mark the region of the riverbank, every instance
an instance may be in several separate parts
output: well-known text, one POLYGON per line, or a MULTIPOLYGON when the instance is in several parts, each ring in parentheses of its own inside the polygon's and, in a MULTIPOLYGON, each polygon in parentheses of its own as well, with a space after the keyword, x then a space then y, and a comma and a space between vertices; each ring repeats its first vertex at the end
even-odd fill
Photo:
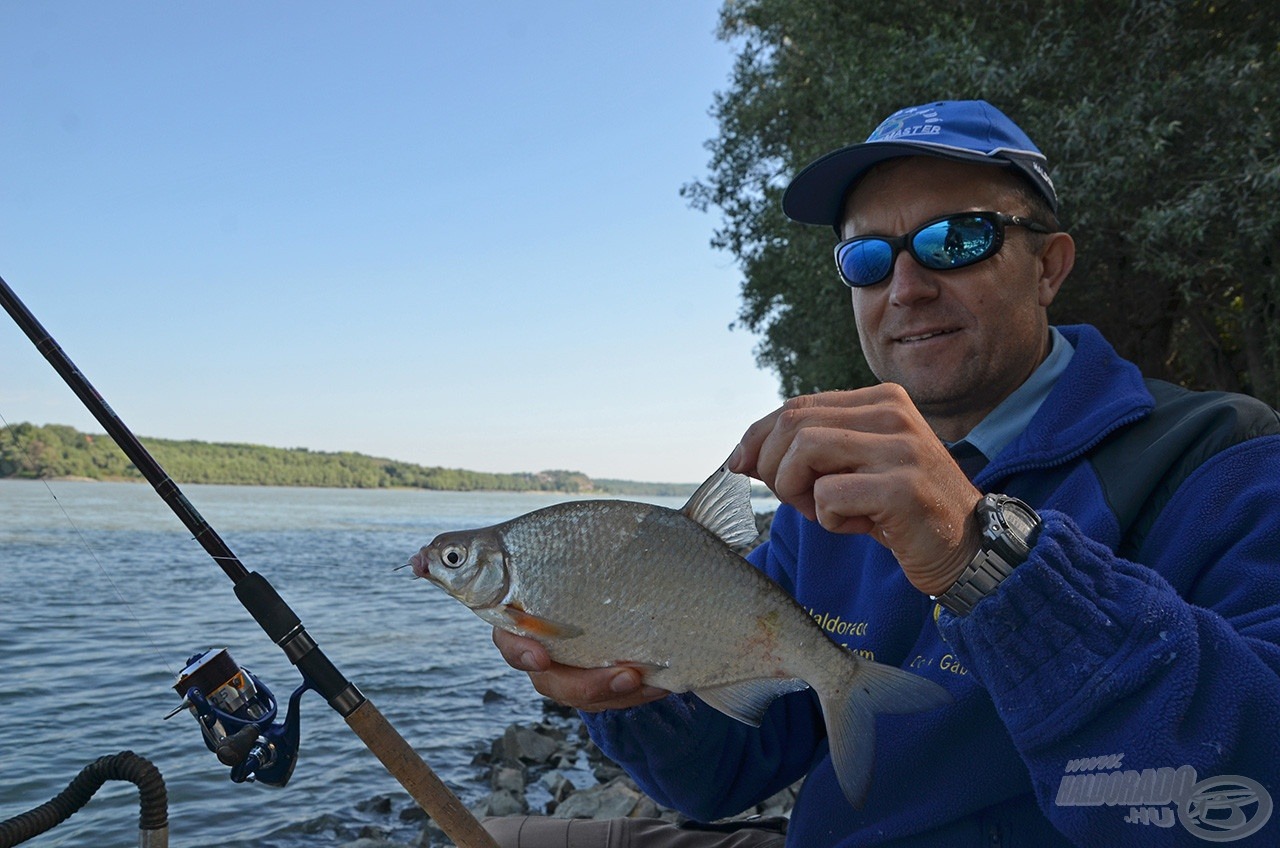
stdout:
MULTIPOLYGON (((645 795, 618 766, 606 758, 590 739, 576 712, 544 700, 542 720, 532 724, 512 724, 472 761, 488 793, 470 807, 475 816, 546 815, 558 818, 588 818, 650 817, 676 822, 684 818, 678 811, 663 807, 645 795)), ((371 821, 339 843, 340 848, 443 848, 454 844, 408 799, 380 795, 357 807, 371 821), (421 831, 415 841, 404 841, 405 825, 421 821, 421 831)), ((798 784, 733 818, 789 816, 798 784)))
MULTIPOLYGON (((219 443, 139 437, 147 449, 172 478, 182 484, 332 488, 401 488, 446 491, 500 491, 650 497, 689 497, 698 483, 664 483, 592 478, 575 470, 497 473, 423 465, 353 452, 330 452, 239 443, 219 443)), ((7 438, 0 440, 0 479, 67 479, 112 482, 143 482, 143 475, 111 438, 101 433, 84 433, 65 425, 50 424, 39 426, 23 422, 7 426, 7 438)))

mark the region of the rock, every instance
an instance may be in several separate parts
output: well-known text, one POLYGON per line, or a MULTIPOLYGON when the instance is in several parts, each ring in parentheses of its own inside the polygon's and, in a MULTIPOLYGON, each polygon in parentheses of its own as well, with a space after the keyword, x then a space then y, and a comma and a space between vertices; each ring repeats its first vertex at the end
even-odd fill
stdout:
POLYGON ((651 799, 647 795, 640 794, 639 799, 635 807, 630 814, 631 817, 640 818, 666 818, 673 821, 677 817, 674 811, 664 811, 651 799))
POLYGON ((427 813, 416 803, 411 803, 402 809, 398 815, 399 821, 408 823, 422 821, 427 819, 427 813))
POLYGON ((583 818, 600 819, 629 817, 637 807, 642 797, 640 792, 623 779, 617 779, 606 784, 594 786, 571 795, 558 805, 553 816, 557 818, 583 818))
POLYGON ((608 783, 621 777, 626 774, 623 769, 611 761, 602 759, 598 762, 593 770, 593 775, 599 783, 608 783))
POLYGON ((392 808, 392 801, 390 795, 379 795, 358 803, 355 808, 362 812, 368 812, 382 814, 389 814, 392 808))
POLYGON ((428 819, 419 840, 416 845, 416 848, 436 848, 436 846, 454 846, 455 844, 439 827, 433 820, 428 819))
POLYGON ((327 813, 300 823, 296 828, 303 834, 321 834, 329 832, 342 833, 346 828, 348 821, 335 813, 327 813))
POLYGON ((507 790, 500 789, 491 793, 470 809, 477 818, 483 818, 487 816, 510 816, 528 813, 528 807, 522 794, 518 796, 507 790))
POLYGON ((499 753, 498 759, 505 762, 539 764, 547 762, 558 750, 560 741, 540 729, 514 725, 507 728, 502 739, 498 745, 499 753))
POLYGON ((577 711, 573 708, 544 697, 542 707, 543 714, 561 719, 577 719, 577 711))
POLYGON ((494 769, 491 774, 490 785, 493 790, 504 790, 516 795, 523 795, 525 790, 525 778, 523 770, 518 768, 504 766, 494 769))
POLYGON ((552 802, 558 805, 577 790, 576 786, 559 770, 554 770, 548 772, 541 777, 539 781, 549 792, 552 802))

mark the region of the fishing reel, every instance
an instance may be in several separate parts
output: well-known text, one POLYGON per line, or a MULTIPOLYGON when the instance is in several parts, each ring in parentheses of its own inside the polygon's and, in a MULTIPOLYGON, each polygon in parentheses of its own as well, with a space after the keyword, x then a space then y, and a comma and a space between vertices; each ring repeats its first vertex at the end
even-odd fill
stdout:
POLYGON ((222 764, 231 767, 230 779, 234 782, 254 781, 282 788, 291 777, 297 758, 300 735, 299 701, 303 693, 312 687, 307 678, 290 696, 286 719, 277 723, 278 705, 270 689, 248 669, 239 666, 225 649, 209 650, 191 657, 173 687, 183 698, 182 703, 164 718, 170 718, 187 708, 198 721, 206 745, 222 764))

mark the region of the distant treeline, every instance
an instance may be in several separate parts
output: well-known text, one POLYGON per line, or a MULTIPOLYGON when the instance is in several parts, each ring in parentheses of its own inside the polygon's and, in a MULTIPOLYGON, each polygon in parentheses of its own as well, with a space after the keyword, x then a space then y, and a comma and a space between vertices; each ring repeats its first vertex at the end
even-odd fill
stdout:
MULTIPOLYGON (((595 480, 577 471, 554 470, 531 473, 489 473, 450 468, 422 466, 350 452, 317 452, 302 448, 285 449, 253 445, 144 438, 140 440, 174 481, 181 483, 357 488, 401 487, 455 491, 538 491, 632 495, 688 495, 694 485, 595 480)), ((0 432, 0 478, 82 478, 111 481, 141 480, 143 476, 108 435, 82 433, 70 426, 20 423, 0 432)))

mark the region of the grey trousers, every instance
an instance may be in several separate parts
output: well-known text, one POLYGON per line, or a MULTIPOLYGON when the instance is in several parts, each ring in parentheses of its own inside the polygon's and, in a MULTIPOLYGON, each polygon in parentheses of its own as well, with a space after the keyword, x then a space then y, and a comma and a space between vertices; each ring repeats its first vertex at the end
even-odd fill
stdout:
POLYGON ((502 848, 782 848, 785 843, 785 819, 767 819, 726 829, 717 826, 679 825, 653 818, 631 818, 599 820, 577 819, 557 819, 535 816, 484 818, 482 825, 502 848))

